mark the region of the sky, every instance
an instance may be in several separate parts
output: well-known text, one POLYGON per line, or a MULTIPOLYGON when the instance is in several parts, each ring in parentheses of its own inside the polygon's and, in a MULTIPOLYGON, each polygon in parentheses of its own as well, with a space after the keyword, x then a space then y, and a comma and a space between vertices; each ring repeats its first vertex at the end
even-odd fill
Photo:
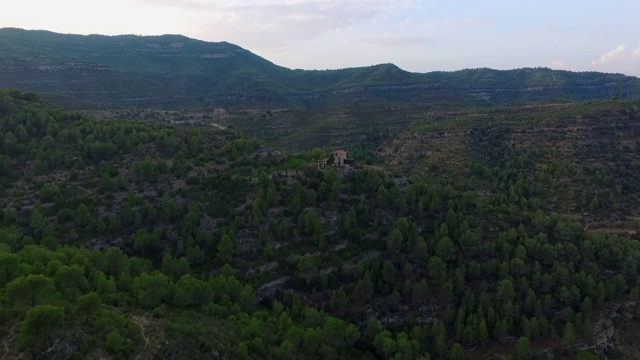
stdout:
POLYGON ((0 27, 14 27, 76 34, 143 35, 179 34, 206 41, 226 41, 240 46, 279 65, 294 69, 331 69, 393 63, 405 70, 415 72, 444 71, 484 67, 503 69, 539 67, 577 71, 595 71, 626 74, 640 77, 640 1, 635 0, 329 0, 20 0, 5 3, 0 12, 0 27))

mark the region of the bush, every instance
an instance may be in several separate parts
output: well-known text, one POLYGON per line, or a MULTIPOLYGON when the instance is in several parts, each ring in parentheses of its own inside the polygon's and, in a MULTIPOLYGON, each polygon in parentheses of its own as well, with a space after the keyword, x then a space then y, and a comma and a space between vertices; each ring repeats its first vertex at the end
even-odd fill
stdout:
POLYGON ((51 334, 61 326, 64 316, 64 308, 62 307, 50 305, 40 305, 34 307, 27 312, 25 320, 21 324, 18 336, 21 345, 25 347, 45 342, 51 335, 51 334))
POLYGON ((132 340, 123 337, 118 331, 114 330, 109 332, 106 338, 105 345, 106 350, 110 353, 118 357, 122 357, 124 355, 128 353, 132 350, 132 340))

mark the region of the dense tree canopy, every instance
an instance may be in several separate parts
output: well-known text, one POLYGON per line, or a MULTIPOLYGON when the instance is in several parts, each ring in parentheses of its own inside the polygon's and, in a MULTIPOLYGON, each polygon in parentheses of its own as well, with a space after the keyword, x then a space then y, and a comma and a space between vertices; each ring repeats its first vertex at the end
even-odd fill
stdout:
MULTIPOLYGON (((535 155, 513 146, 503 147, 502 134, 488 137, 484 145, 480 136, 469 141, 473 179, 434 174, 409 176, 359 164, 346 169, 284 168, 310 156, 256 153, 261 143, 232 131, 112 120, 97 121, 41 102, 35 97, 4 91, 0 125, 0 186, 2 211, 0 216, 0 333, 8 342, 12 356, 36 356, 44 350, 53 357, 81 358, 97 350, 124 359, 144 352, 164 357, 189 358, 212 356, 231 358, 339 358, 450 359, 479 358, 495 350, 522 359, 554 354, 573 357, 578 349, 594 343, 594 328, 615 309, 638 316, 640 244, 637 237, 588 231, 572 217, 558 213, 546 194, 554 190, 531 174, 535 155), (471 183, 485 187, 483 192, 470 188, 471 183)), ((622 210, 629 206, 632 186, 614 184, 621 177, 599 172, 593 175, 611 186, 611 202, 594 204, 594 210, 619 203, 622 210)))

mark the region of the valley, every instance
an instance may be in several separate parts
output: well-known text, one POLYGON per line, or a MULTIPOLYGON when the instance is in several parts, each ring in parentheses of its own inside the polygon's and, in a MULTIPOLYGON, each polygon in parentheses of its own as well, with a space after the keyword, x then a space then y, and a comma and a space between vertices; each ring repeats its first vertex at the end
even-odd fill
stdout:
POLYGON ((0 206, 0 351, 2 358, 59 359, 231 358, 236 359, 634 359, 639 351, 635 337, 640 321, 640 110, 638 78, 612 74, 563 72, 540 68, 503 71, 479 69, 419 74, 405 72, 391 64, 331 71, 307 71, 284 69, 230 43, 205 43, 179 36, 78 36, 0 28, 0 206))

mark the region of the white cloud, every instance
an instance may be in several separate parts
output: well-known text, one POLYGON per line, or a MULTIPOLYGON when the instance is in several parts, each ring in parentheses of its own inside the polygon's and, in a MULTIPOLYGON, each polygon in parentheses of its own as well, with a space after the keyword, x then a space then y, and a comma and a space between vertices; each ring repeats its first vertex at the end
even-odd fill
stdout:
POLYGON ((554 69, 560 70, 564 70, 568 69, 568 65, 566 61, 561 59, 557 60, 555 60, 548 65, 549 68, 554 69))
POLYGON ((147 3, 169 7, 177 6, 184 11, 190 11, 192 15, 189 34, 196 37, 216 41, 224 40, 237 43, 242 46, 254 49, 274 49, 301 43, 309 43, 319 38, 329 36, 335 38, 347 34, 351 39, 359 37, 358 30, 376 33, 378 29, 384 28, 383 23, 399 15, 402 11, 416 7, 415 1, 403 0, 390 2, 386 0, 314 0, 310 1, 294 0, 233 0, 229 1, 211 0, 184 0, 176 2, 168 0, 137 0, 147 3))
MULTIPOLYGON (((168 33, 179 34, 207 41, 229 41, 283 66, 306 68, 331 68, 391 62, 410 71, 452 70, 483 66, 503 69, 546 65, 554 69, 618 72, 640 76, 640 45, 632 34, 640 32, 640 22, 634 21, 640 7, 640 2, 625 1, 626 11, 618 11, 619 7, 606 5, 590 8, 592 15, 569 17, 547 17, 543 24, 512 20, 522 15, 522 6, 504 6, 503 1, 477 2, 465 0, 107 0, 18 0, 0 10, 0 27, 10 26, 70 33, 128 34, 157 35, 168 33), (602 47, 590 34, 600 34, 607 41, 614 41, 609 49, 602 47), (623 32, 609 33, 622 23, 629 28, 623 32)), ((530 19, 545 16, 550 6, 558 7, 557 13, 569 12, 575 1, 539 0, 525 7, 530 19)), ((621 4, 624 0, 612 0, 621 4)))
POLYGON ((592 65, 601 65, 608 64, 617 60, 624 58, 626 54, 627 47, 623 43, 614 49, 604 54, 597 59, 592 61, 592 65))
POLYGON ((411 46, 418 46, 432 41, 433 39, 429 37, 413 36, 373 36, 371 37, 364 37, 358 40, 366 44, 383 47, 384 48, 392 47, 411 46))

